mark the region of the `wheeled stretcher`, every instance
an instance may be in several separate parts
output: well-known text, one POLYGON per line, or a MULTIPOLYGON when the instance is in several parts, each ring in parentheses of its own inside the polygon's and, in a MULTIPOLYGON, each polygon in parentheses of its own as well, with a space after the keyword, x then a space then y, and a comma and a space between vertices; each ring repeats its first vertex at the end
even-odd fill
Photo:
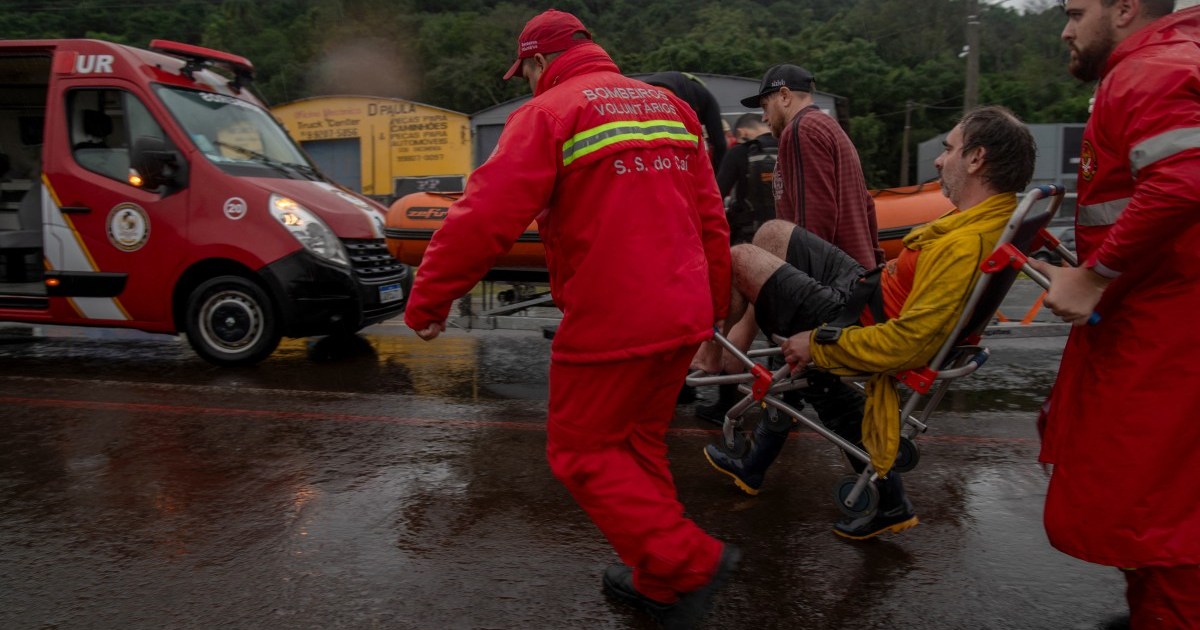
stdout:
MULTIPOLYGON (((991 255, 981 263, 982 276, 978 279, 953 330, 926 367, 900 372, 893 375, 909 392, 897 417, 901 425, 899 446, 893 469, 902 473, 914 469, 921 459, 915 438, 928 429, 928 421, 954 380, 974 373, 988 359, 989 351, 978 342, 1019 274, 1023 270, 1045 288, 1047 281, 1027 264, 1029 255, 1045 244, 1058 250, 1069 263, 1075 264, 1074 255, 1045 230, 1062 203, 1063 189, 1050 185, 1030 189, 1011 216, 991 255)), ((861 387, 873 375, 834 376, 812 367, 794 373, 788 364, 771 371, 761 360, 781 362, 782 351, 778 346, 743 353, 718 332, 714 339, 746 367, 746 373, 710 376, 698 370, 688 376, 686 382, 692 386, 735 384, 744 397, 728 410, 722 427, 721 448, 739 459, 751 448, 742 425, 748 410, 760 405, 769 414, 783 414, 824 437, 864 465, 861 473, 841 478, 832 492, 840 509, 851 518, 874 514, 880 501, 875 481, 878 477, 865 450, 842 437, 785 400, 787 392, 802 391, 834 377, 861 387)), ((785 339, 776 336, 771 341, 780 345, 785 339)))

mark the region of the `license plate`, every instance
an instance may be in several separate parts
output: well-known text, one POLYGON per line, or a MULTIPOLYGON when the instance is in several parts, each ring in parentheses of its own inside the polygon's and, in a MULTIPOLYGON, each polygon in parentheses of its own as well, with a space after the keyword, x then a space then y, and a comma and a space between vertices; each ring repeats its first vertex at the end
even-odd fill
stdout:
POLYGON ((380 303, 387 303, 401 300, 404 296, 402 286, 399 284, 392 284, 379 287, 380 303))

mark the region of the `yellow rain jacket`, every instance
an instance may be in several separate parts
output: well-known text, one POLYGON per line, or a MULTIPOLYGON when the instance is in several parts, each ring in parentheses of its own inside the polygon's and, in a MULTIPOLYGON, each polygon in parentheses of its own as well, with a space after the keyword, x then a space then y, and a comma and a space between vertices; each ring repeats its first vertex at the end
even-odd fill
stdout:
POLYGON ((894 463, 900 438, 899 395, 893 374, 900 371, 925 367, 951 333, 980 274, 980 264, 991 253, 1017 205, 1015 193, 998 194, 969 209, 948 214, 910 233, 903 241, 905 247, 921 251, 916 263, 913 285, 898 317, 877 325, 846 328, 836 343, 819 345, 810 337, 812 360, 815 365, 840 375, 873 373, 866 386, 867 398, 862 428, 863 443, 879 476, 886 476, 894 463))

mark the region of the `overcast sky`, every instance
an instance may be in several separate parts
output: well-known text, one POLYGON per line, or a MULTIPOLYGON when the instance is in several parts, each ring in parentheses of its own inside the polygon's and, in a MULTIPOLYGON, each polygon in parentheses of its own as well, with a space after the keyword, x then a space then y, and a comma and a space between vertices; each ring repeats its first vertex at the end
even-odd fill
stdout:
MULTIPOLYGON (((1039 11, 1054 5, 1058 4, 1058 0, 979 0, 986 3, 994 5, 999 4, 1019 9, 1023 11, 1039 11)), ((1176 0, 1176 10, 1197 5, 1200 0, 1176 0)))
POLYGON ((981 0, 988 4, 995 5, 999 4, 1004 6, 1008 6, 1023 11, 1033 11, 1038 12, 1052 6, 1058 4, 1058 0, 981 0))

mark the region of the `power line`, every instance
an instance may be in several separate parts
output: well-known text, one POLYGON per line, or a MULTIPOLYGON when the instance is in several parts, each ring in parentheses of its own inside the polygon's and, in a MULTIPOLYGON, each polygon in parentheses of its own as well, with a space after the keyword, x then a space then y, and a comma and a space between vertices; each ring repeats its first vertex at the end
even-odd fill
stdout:
MULTIPOLYGON (((945 110, 958 110, 962 108, 962 105, 944 106, 933 104, 928 104, 912 101, 910 103, 914 106, 930 109, 945 110)), ((905 113, 908 109, 906 106, 906 109, 875 115, 878 117, 883 117, 905 113)), ((955 96, 937 102, 939 103, 943 103, 958 99, 959 97, 955 96)))

